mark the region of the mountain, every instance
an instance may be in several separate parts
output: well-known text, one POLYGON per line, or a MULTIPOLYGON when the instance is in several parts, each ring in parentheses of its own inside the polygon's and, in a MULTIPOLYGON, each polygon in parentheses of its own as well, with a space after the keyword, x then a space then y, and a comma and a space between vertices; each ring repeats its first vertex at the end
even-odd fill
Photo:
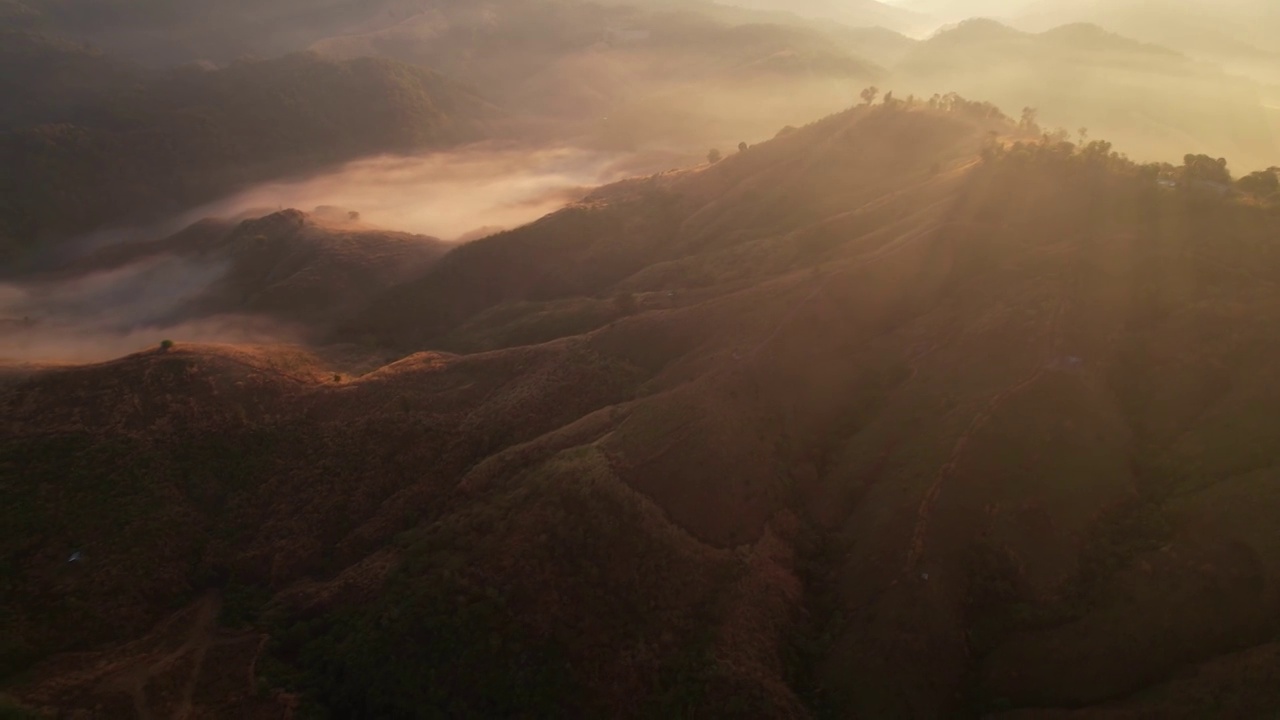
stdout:
POLYGON ((66 121, 76 116, 78 111, 105 101, 112 96, 127 92, 143 79, 143 73, 138 69, 98 51, 55 38, 25 31, 0 30, 0 94, 8 100, 0 111, 0 129, 37 124, 66 121))
POLYGON ((1147 41, 1165 44, 1188 51, 1230 55, 1240 52, 1255 52, 1272 46, 1275 31, 1280 30, 1280 11, 1274 4, 1260 0, 1229 0, 1222 2, 1195 0, 1155 5, 1137 0, 1094 0, 1066 3, 1059 0, 1039 0, 1020 9, 1020 22, 1044 26, 1069 22, 1094 22, 1147 41))
POLYGON ((152 67, 165 67, 198 61, 222 64, 248 56, 271 57, 300 51, 315 40, 359 28, 367 29, 393 23, 406 15, 439 4, 430 0, 263 0, 255 2, 225 0, 214 6, 195 0, 171 0, 167 2, 138 2, 131 0, 99 0, 89 3, 78 0, 8 0, 0 8, 0 24, 22 27, 91 44, 107 52, 152 67))
POLYGON ((356 213, 335 208, 318 208, 311 214, 289 209, 238 221, 206 219, 163 239, 113 245, 88 254, 59 269, 0 286, 0 358, 91 360, 119 356, 162 337, 191 335, 237 343, 292 339, 303 342, 323 337, 378 298, 385 289, 420 275, 450 248, 435 238, 375 228, 361 221, 356 213))
POLYGON ((673 4, 505 3, 443 5, 374 32, 345 34, 315 43, 312 49, 326 56, 341 58, 380 56, 431 68, 485 92, 486 96, 521 119, 524 135, 568 137, 605 148, 631 150, 649 145, 709 147, 772 134, 781 125, 800 123, 847 105, 866 84, 884 78, 884 69, 863 57, 844 37, 799 21, 783 22, 737 9, 700 3, 673 4))
POLYGON ((903 7, 934 18, 938 26, 974 18, 992 18, 1026 31, 1041 32, 1058 26, 1082 23, 1093 24, 1145 42, 1162 45, 1201 60, 1209 61, 1262 82, 1280 72, 1280 55, 1272 49, 1276 33, 1280 31, 1280 12, 1275 4, 1260 0, 1232 0, 1225 2, 1210 2, 1206 0, 1183 0, 1155 3, 1142 0, 1093 0, 1065 2, 1061 0, 990 0, 983 2, 968 0, 908 0, 903 7))
POLYGON ((106 225, 166 216, 254 182, 305 171, 375 153, 417 151, 481 137, 487 122, 497 116, 490 105, 433 72, 387 60, 366 58, 338 62, 306 53, 272 60, 237 63, 220 70, 189 66, 166 73, 134 89, 81 109, 76 120, 0 131, 0 182, 4 199, 0 205, 0 250, 13 259, 34 251, 55 251, 59 239, 106 225))
POLYGON ((1275 323, 1280 316, 1279 198, 1230 189, 1216 160, 1188 156, 1183 167, 1134 165, 1100 142, 1078 147, 1023 132, 993 106, 949 96, 930 104, 895 102, 844 111, 708 165, 614 184, 532 225, 456 248, 343 325, 398 360, 361 375, 322 349, 174 344, 87 366, 11 366, 0 374, 0 618, 0 674, 18 703, 63 711, 262 717, 317 711, 333 716, 726 717, 1257 717, 1277 707, 1280 540, 1276 526, 1275 323))
POLYGON ((1087 23, 1062 26, 1039 33, 1027 33, 991 20, 969 20, 915 45, 897 65, 883 87, 925 95, 953 90, 967 96, 987 97, 1008 107, 1037 107, 1045 127, 1065 127, 1072 132, 1083 126, 1096 135, 1107 137, 1132 156, 1150 161, 1185 150, 1271 165, 1280 159, 1280 150, 1265 110, 1259 101, 1259 85, 1168 48, 1136 41, 1087 23))
POLYGON ((895 4, 866 0, 808 0, 798 3, 775 0, 733 0, 727 4, 755 11, 792 13, 802 17, 821 20, 855 28, 879 27, 902 33, 915 33, 924 30, 929 22, 926 18, 910 10, 895 4))

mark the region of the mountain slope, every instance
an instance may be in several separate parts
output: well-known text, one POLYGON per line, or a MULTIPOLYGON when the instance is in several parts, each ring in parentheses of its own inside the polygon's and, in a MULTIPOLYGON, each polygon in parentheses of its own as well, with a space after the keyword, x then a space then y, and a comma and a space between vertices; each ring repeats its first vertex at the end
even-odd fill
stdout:
POLYGON ((450 248, 435 238, 377 229, 335 208, 319 208, 313 213, 287 210, 239 222, 206 219, 162 240, 112 246, 88 255, 54 273, 47 273, 7 285, 0 299, 0 357, 38 359, 54 357, 92 359, 116 356, 167 337, 196 335, 231 342, 266 337, 301 340, 319 338, 362 311, 388 288, 418 276, 450 248))
POLYGON ((165 687, 191 682, 197 707, 214 716, 246 702, 243 680, 221 684, 188 647, 214 647, 205 630, 177 652, 122 641, 171 637, 162 621, 184 606, 197 616, 222 602, 225 640, 270 636, 233 665, 302 696, 258 697, 266 711, 313 702, 335 713, 409 718, 428 710, 475 717, 521 711, 536 717, 963 717, 1072 708, 1083 718, 1141 708, 1163 717, 1269 706, 1280 564, 1271 483, 1279 430, 1269 419, 1280 260, 1272 243, 1280 217, 1261 200, 1156 185, 1159 169, 1135 166, 1098 145, 1015 144, 1017 129, 991 106, 948 97, 941 107, 875 106, 835 115, 704 168, 625 182, 529 227, 455 250, 364 322, 414 354, 354 380, 333 381, 330 362, 293 351, 182 345, 94 366, 21 371, 1 390, 5 615, 21 633, 0 635, 5 675, 63 650, 95 648, 104 654, 59 656, 32 669, 12 692, 27 704, 87 709, 128 697, 111 673, 172 656, 187 663, 141 679, 152 712, 175 707, 165 687), (465 326, 479 333, 501 308, 631 292, 611 321, 545 341, 460 356, 428 349, 465 326))
POLYGON ((391 24, 408 13, 419 12, 431 3, 420 0, 322 0, 302 3, 297 0, 266 0, 251 2, 229 0, 214 7, 202 2, 179 0, 164 3, 105 0, 88 4, 71 0, 23 0, 8 18, 0 13, 0 22, 20 23, 24 27, 89 43, 108 52, 149 66, 166 67, 199 61, 225 63, 248 56, 269 57, 298 52, 317 39, 361 28, 391 24))
POLYGON ((1231 0, 1224 2, 1206 2, 1198 0, 1156 6, 1131 0, 1100 2, 1095 1, 1063 3, 1058 0, 1038 0, 1018 9, 1017 15, 1023 24, 1038 28, 1070 22, 1092 22, 1102 24, 1124 34, 1175 47, 1190 53, 1223 60, 1235 57, 1254 55, 1273 46, 1272 37, 1280 27, 1280 13, 1273 4, 1256 0, 1231 0))
POLYGON ((922 95, 950 91, 989 99, 1002 105, 1038 108, 1043 125, 1066 128, 1072 133, 1083 125, 1094 135, 1107 138, 1132 156, 1151 161, 1189 151, 1265 165, 1280 157, 1280 152, 1256 83, 1221 70, 1169 48, 1137 42, 1092 25, 1077 24, 1056 27, 1041 33, 1025 33, 991 20, 971 20, 917 44, 895 67, 884 87, 922 95))
POLYGON ((883 69, 860 56, 857 47, 812 26, 759 21, 720 9, 703 11, 699 2, 682 6, 570 2, 545 4, 498 2, 481 5, 447 3, 408 18, 395 26, 325 39, 311 47, 331 57, 381 56, 429 67, 484 91, 502 106, 523 116, 524 132, 550 134, 558 138, 584 136, 598 145, 629 150, 645 146, 734 144, 845 106, 861 84, 883 77, 883 69))
POLYGON ((4 203, 0 208, 0 247, 12 254, 106 224, 163 216, 236 189, 242 185, 378 152, 404 152, 477 138, 492 107, 432 72, 385 60, 365 59, 338 62, 304 54, 267 61, 237 64, 221 70, 182 69, 85 111, 90 117, 81 124, 54 124, 15 129, 0 134, 4 203))
POLYGON ((129 90, 145 76, 140 70, 101 53, 66 41, 34 33, 10 29, 0 24, 0 95, 8 99, 0 113, 0 129, 71 120, 83 108, 97 104, 112 96, 129 90))

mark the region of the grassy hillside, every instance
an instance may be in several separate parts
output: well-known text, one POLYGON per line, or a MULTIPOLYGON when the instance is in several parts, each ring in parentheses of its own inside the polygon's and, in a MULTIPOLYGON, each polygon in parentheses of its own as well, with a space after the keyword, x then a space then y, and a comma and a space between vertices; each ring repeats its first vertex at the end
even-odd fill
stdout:
POLYGON ((373 153, 407 151, 450 144, 478 136, 489 106, 431 72, 386 60, 370 59, 335 61, 304 54, 266 61, 238 63, 221 70, 181 69, 85 109, 78 121, 0 131, 0 161, 3 198, 0 202, 0 246, 13 255, 49 239, 144 217, 159 217, 234 190, 241 185, 373 153))
POLYGON ((349 328, 413 353, 358 378, 333 378, 333 362, 295 349, 175 345, 95 366, 10 369, 0 380, 1 594, 0 675, 13 676, 5 691, 34 708, 145 707, 159 715, 186 704, 210 715, 296 712, 313 716, 748 717, 1197 717, 1274 712, 1280 536, 1273 524, 1276 447, 1272 325, 1280 318, 1277 198, 1195 182, 1214 168, 1191 156, 1183 168, 1133 165, 1100 141, 1081 147, 1021 131, 992 106, 949 97, 931 105, 893 103, 839 113, 706 167, 624 182, 529 227, 458 248, 349 328), (548 323, 545 316, 581 313, 581 322, 548 323))

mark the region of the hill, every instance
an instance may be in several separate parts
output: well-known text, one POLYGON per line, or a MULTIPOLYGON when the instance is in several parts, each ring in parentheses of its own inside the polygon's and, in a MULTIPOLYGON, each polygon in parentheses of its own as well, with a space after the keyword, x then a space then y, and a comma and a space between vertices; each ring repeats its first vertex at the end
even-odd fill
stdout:
POLYGON ((928 24, 928 19, 895 3, 878 2, 874 0, 855 0, 851 2, 834 2, 830 0, 814 0, 800 4, 783 2, 776 0, 735 0, 727 4, 756 11, 793 13, 800 16, 855 28, 878 27, 901 33, 915 33, 924 30, 928 24))
POLYGON ((602 717, 1041 717, 1255 715, 1275 708, 1279 547, 1274 514, 1273 332, 1280 309, 1276 199, 1196 184, 1215 171, 1193 156, 1180 168, 1131 164, 1100 141, 1083 147, 1024 135, 993 106, 949 97, 931 106, 892 103, 842 112, 705 167, 623 182, 530 226, 458 248, 350 325, 400 347, 401 359, 362 376, 333 378, 334 362, 300 349, 176 345, 93 366, 16 369, 0 387, 0 566, 4 600, 0 676, 25 671, 6 690, 30 707, 192 709, 214 716, 323 708, 332 715, 602 717), (573 302, 612 306, 601 320, 531 338, 508 330, 573 302))
POLYGON ((314 213, 286 210, 238 222, 208 219, 160 240, 109 246, 60 269, 8 285, 0 297, 0 358, 106 358, 158 342, 165 337, 194 333, 202 337, 241 341, 253 338, 318 339, 361 311, 388 288, 418 276, 449 249, 446 244, 434 238, 384 230, 366 225, 350 212, 334 208, 319 208, 314 213))
POLYGON ((1160 45, 1138 42, 1086 23, 1058 26, 1040 33, 1027 33, 990 20, 970 20, 915 45, 893 69, 884 87, 923 95, 950 90, 1013 107, 1030 106, 1039 110, 1042 122, 1048 127, 1087 128, 1096 136, 1105 137, 1135 157, 1151 161, 1186 151, 1273 165, 1280 153, 1256 83, 1160 45))
POLYGON ((549 135, 613 149, 633 150, 648 146, 731 147, 743 139, 767 136, 784 124, 803 122, 847 105, 865 84, 883 78, 884 70, 860 55, 858 45, 792 17, 792 22, 707 3, 610 3, 567 2, 548 4, 500 2, 478 10, 471 5, 447 3, 380 30, 342 35, 317 42, 311 49, 331 57, 381 56, 431 68, 478 88, 521 119, 525 135, 549 135))
MULTIPOLYGON (((145 76, 141 70, 89 48, 52 37, 19 30, 0 29, 0 95, 8 99, 0 111, 0 129, 37 124, 68 121, 76 117, 78 112, 131 89, 145 76)), ((0 20, 0 28, 9 27, 0 20)))
POLYGON ((200 61, 222 64, 247 56, 270 57, 301 51, 317 39, 349 31, 394 23, 398 16, 423 9, 431 4, 422 0, 322 0, 304 3, 297 0, 226 0, 215 8, 197 0, 173 0, 163 3, 108 0, 86 3, 69 0, 9 0, 0 9, 0 23, 68 38, 94 46, 137 63, 160 68, 200 61))
POLYGON ((1274 45, 1272 38, 1280 28, 1280 13, 1274 4, 1259 0, 1234 0, 1218 3, 1195 0, 1156 7, 1149 4, 1132 0, 1075 2, 1065 3, 1058 0, 1040 0, 1024 4, 1016 14, 1020 23, 1034 29, 1042 29, 1051 25, 1075 22, 1099 23, 1127 35, 1177 48, 1186 52, 1223 61, 1261 55, 1274 45))
POLYGON ((137 89, 82 109, 83 120, 0 131, 0 185, 5 199, 0 207, 0 248, 10 259, 67 236, 110 224, 161 217, 232 191, 245 184, 380 152, 404 152, 447 145, 480 136, 487 118, 493 118, 491 106, 432 72, 383 59, 328 60, 308 53, 266 61, 246 62, 213 71, 191 66, 165 74, 137 89))

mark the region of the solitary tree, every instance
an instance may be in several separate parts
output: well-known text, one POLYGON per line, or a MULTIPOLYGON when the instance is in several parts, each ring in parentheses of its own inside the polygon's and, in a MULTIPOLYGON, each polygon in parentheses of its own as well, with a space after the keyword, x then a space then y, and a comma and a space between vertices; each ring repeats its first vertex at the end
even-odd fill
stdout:
POLYGON ((879 95, 879 88, 872 86, 865 89, 859 94, 864 104, 871 105, 879 95))
POLYGON ((1038 112, 1035 108, 1027 106, 1023 108, 1019 124, 1019 128, 1025 131, 1033 133, 1039 133, 1038 118, 1038 112))
POLYGON ((160 346, 161 351, 168 351, 173 348, 174 344, 175 343, 171 340, 166 339, 161 341, 160 346))
POLYGON ((713 148, 708 152, 707 157, 707 161, 712 164, 714 164, 720 161, 722 157, 721 152, 717 149, 713 148))
POLYGON ((749 146, 745 141, 739 143, 738 148, 739 152, 743 152, 747 150, 749 146))

